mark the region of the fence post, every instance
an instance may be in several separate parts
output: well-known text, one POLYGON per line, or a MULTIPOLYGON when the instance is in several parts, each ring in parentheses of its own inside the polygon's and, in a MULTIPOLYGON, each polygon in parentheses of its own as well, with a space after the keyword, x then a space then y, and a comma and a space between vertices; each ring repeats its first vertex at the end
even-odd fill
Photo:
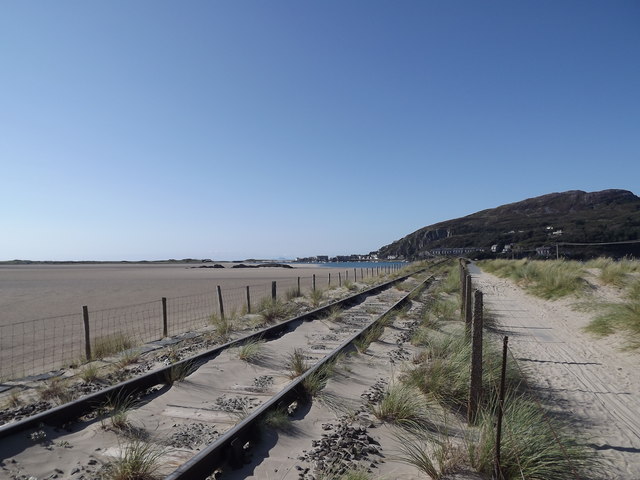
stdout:
POLYGON ((358 269, 354 268, 354 282, 357 282, 357 270, 358 269))
POLYGON ((473 312, 472 307, 472 292, 471 275, 467 273, 466 280, 466 285, 465 290, 466 294, 465 305, 465 322, 467 330, 470 334, 471 328, 472 316, 473 312))
POLYGON ((483 318, 483 293, 476 289, 475 294, 474 312, 472 326, 472 344, 470 386, 467 416, 469 423, 475 423, 478 408, 482 393, 482 379, 483 371, 482 364, 483 318))
POLYGON ((465 316, 466 298, 466 284, 467 276, 463 269, 462 268, 461 275, 461 291, 460 298, 461 304, 460 306, 461 318, 466 318, 465 316))
POLYGON ((341 272, 338 272, 339 280, 339 287, 341 287, 342 283, 341 276, 341 272))
POLYGON ((363 282, 364 276, 363 269, 361 266, 360 271, 361 282, 362 280, 363 282))
POLYGON ((504 479, 501 468, 500 447, 501 439, 502 421, 504 406, 506 375, 506 368, 508 344, 508 336, 505 336, 503 340, 503 352, 501 376, 500 391, 499 396, 497 425, 496 428, 496 443, 494 463, 494 475, 495 479, 500 480, 504 479))
POLYGON ((167 299, 166 297, 162 297, 162 304, 163 326, 163 338, 169 337, 168 336, 168 324, 167 303, 167 299))
POLYGON ((222 319, 226 318, 225 317, 223 302, 223 299, 221 291, 221 288, 218 284, 217 288, 217 292, 219 303, 219 307, 221 318, 222 319))
POLYGON ((90 334, 89 315, 87 306, 83 306, 83 318, 85 338, 85 353, 87 361, 91 361, 91 357, 92 357, 91 353, 90 334))
POLYGON ((328 276, 328 287, 332 286, 331 285, 331 274, 329 271, 328 276))
POLYGON ((246 286, 246 291, 247 309, 247 313, 250 314, 251 314, 251 305, 250 290, 250 286, 246 286))
POLYGON ((301 295, 300 278, 298 275, 297 280, 297 293, 299 297, 301 295))
POLYGON ((316 289, 316 276, 314 273, 312 276, 312 288, 314 292, 316 289))
POLYGON ((277 290, 276 281, 272 281, 272 301, 276 301, 277 294, 277 290))

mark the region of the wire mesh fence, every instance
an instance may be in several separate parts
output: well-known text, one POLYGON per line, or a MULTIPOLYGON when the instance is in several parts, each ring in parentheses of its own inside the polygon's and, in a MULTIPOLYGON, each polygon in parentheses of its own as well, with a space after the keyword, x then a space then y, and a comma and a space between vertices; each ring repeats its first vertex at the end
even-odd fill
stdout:
POLYGON ((215 290, 143 303, 98 310, 92 310, 90 305, 83 311, 73 314, 14 323, 0 326, 0 381, 28 377, 79 364, 90 359, 107 357, 136 346, 168 336, 173 336, 205 327, 209 324, 212 315, 221 315, 221 306, 228 315, 250 313, 256 313, 265 299, 271 300, 274 296, 283 301, 298 295, 307 295, 312 291, 344 286, 346 282, 363 281, 375 278, 401 268, 401 264, 389 264, 377 267, 341 269, 318 269, 318 273, 310 276, 295 276, 280 278, 275 282, 270 281, 250 284, 239 287, 219 287, 219 292, 215 290))

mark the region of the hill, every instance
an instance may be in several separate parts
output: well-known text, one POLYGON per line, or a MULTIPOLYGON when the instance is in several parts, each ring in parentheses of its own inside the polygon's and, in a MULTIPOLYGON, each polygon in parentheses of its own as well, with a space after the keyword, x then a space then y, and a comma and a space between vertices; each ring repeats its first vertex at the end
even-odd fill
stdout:
MULTIPOLYGON (((587 192, 576 190, 559 193, 553 193, 485 210, 463 217, 434 224, 420 229, 380 249, 379 254, 380 258, 398 257, 414 259, 441 253, 447 253, 446 249, 483 249, 486 255, 493 249, 498 253, 503 252, 513 254, 536 254, 536 249, 551 246, 555 255, 555 243, 601 243, 640 240, 640 198, 627 190, 610 189, 596 192, 587 192)), ((640 254, 640 243, 603 246, 563 246, 563 255, 577 257, 603 255, 640 254)), ((538 252, 550 253, 549 248, 538 252)))

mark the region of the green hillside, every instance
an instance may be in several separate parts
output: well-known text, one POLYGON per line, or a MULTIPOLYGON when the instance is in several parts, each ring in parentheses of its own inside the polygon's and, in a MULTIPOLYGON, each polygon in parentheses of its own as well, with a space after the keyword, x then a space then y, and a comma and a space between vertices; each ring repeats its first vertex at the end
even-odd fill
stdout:
MULTIPOLYGON (((380 249, 379 254, 382 258, 397 257, 412 259, 427 256, 438 249, 459 247, 482 248, 489 254, 493 245, 498 252, 511 248, 510 253, 515 255, 536 254, 536 248, 566 243, 598 243, 640 240, 640 198, 629 191, 612 189, 596 192, 572 191, 549 194, 485 210, 460 218, 442 222, 422 228, 380 249)), ((640 254, 639 244, 622 244, 610 246, 563 246, 563 255, 576 257, 602 255, 640 254)))

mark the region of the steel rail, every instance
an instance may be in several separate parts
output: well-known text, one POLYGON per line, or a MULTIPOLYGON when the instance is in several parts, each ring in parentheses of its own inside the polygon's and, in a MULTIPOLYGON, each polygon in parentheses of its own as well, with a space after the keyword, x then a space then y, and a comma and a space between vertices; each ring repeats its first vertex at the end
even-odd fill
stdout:
POLYGON ((416 292, 430 285, 435 276, 431 275, 368 325, 346 340, 330 353, 294 380, 284 389, 259 406, 256 410, 225 433, 206 448, 198 453, 167 476, 164 480, 202 480, 211 475, 215 469, 227 463, 233 468, 238 468, 242 466, 244 459, 244 448, 247 443, 251 444, 256 439, 260 423, 267 413, 276 409, 286 408, 295 401, 305 401, 306 397, 304 386, 305 380, 318 372, 323 366, 336 358, 340 353, 353 348, 353 343, 364 336, 377 325, 390 313, 402 307, 411 297, 416 292))
POLYGON ((36 428, 42 424, 53 426, 63 426, 102 406, 110 399, 141 393, 154 386, 167 383, 166 379, 171 369, 189 365, 197 368, 208 361, 218 356, 224 350, 241 345, 251 340, 276 338, 295 328, 296 323, 300 323, 318 318, 334 307, 347 305, 358 302, 367 297, 378 293, 412 276, 426 271, 429 267, 425 267, 371 287, 348 297, 310 311, 254 333, 250 334, 181 360, 173 364, 125 381, 59 406, 12 423, 0 426, 0 439, 31 428, 36 428))

